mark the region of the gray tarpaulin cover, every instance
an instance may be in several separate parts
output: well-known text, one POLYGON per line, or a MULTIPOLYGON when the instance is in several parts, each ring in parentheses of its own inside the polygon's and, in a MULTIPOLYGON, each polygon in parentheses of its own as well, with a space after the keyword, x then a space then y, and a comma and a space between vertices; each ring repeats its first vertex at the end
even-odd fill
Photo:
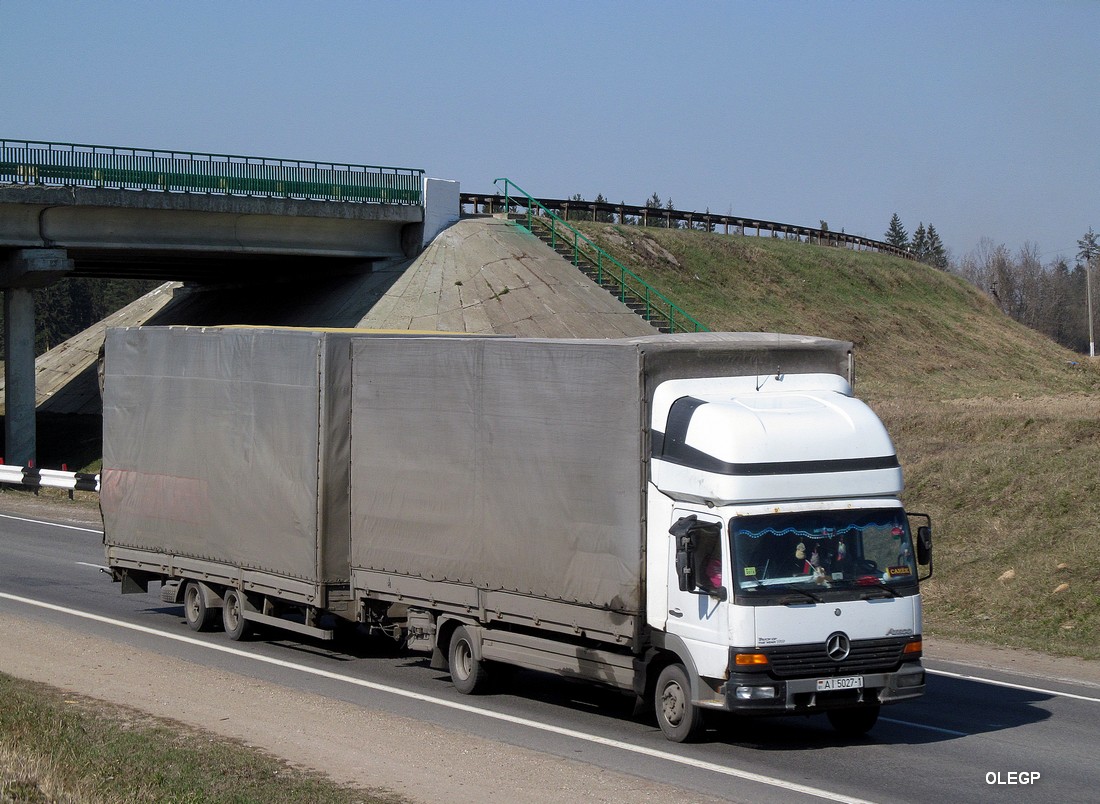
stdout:
POLYGON ((346 581, 348 576, 347 443, 348 334, 285 330, 166 328, 133 328, 108 331, 104 368, 104 452, 101 499, 106 543, 213 560, 317 582, 346 581))
POLYGON ((656 383, 672 378, 807 372, 849 373, 850 342, 759 333, 702 333, 608 340, 426 339, 420 341, 355 338, 352 345, 352 562, 355 567, 508 591, 627 612, 641 611, 648 428, 644 412, 656 383))
POLYGON ((345 582, 354 567, 509 591, 629 613, 641 610, 648 427, 644 414, 656 383, 675 378, 814 371, 848 375, 849 343, 792 336, 720 333, 589 341, 461 337, 423 337, 280 329, 150 328, 110 330, 106 345, 102 498, 106 544, 216 561, 315 582, 345 582))
POLYGON ((642 509, 644 474, 639 351, 610 341, 442 340, 402 341, 357 338, 353 343, 352 486, 353 562, 355 567, 396 572, 626 611, 637 611, 641 601, 642 509))

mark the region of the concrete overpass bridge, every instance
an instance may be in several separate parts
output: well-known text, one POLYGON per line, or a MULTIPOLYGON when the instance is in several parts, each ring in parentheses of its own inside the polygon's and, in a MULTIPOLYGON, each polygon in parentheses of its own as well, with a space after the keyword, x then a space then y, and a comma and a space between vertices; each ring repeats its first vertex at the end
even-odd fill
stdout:
POLYGON ((33 290, 68 276, 173 280, 200 285, 240 286, 283 281, 305 283, 343 275, 368 273, 379 266, 414 257, 441 227, 458 217, 458 183, 429 180, 417 169, 26 141, 0 140, 0 288, 4 292, 5 400, 5 457, 9 463, 24 463, 35 457, 35 375, 33 290))
POLYGON ((458 182, 425 178, 421 170, 22 141, 0 140, 0 287, 4 292, 6 364, 3 379, 5 460, 21 466, 37 456, 37 422, 48 440, 66 451, 47 457, 82 464, 98 455, 100 401, 95 369, 107 326, 236 324, 429 330, 555 338, 597 338, 653 335, 660 328, 694 331, 706 328, 507 179, 497 180, 513 200, 525 202, 526 215, 490 214, 463 216, 458 182), (173 280, 35 359, 32 291, 66 276, 173 280))

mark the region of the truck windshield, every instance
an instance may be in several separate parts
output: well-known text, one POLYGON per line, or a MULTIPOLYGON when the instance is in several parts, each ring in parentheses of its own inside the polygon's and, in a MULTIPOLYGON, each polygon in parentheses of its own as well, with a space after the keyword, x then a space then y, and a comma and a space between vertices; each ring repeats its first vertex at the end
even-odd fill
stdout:
POLYGON ((729 522, 733 551, 736 595, 749 598, 793 593, 811 600, 853 596, 891 596, 915 592, 917 571, 907 519, 901 508, 821 511, 736 517, 729 522))

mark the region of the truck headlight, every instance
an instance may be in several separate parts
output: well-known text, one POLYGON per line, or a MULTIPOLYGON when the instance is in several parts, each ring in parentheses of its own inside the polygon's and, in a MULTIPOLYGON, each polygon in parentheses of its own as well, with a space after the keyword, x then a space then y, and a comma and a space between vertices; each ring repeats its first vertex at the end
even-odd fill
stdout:
POLYGON ((735 697, 739 700, 748 700, 771 699, 776 697, 776 688, 773 686, 738 686, 735 690, 735 697))

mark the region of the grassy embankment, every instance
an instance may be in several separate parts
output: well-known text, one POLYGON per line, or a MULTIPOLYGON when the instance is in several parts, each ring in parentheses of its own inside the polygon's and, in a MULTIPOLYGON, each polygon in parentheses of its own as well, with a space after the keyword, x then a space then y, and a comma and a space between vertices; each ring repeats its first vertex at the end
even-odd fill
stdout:
POLYGON ((1024 647, 1053 654, 1100 658, 1100 366, 1005 317, 984 295, 958 278, 914 262, 887 256, 764 238, 581 223, 580 229, 713 330, 793 332, 851 340, 856 346, 857 392, 877 410, 894 438, 905 474, 907 507, 932 514, 935 527, 935 576, 924 588, 926 634, 1002 646, 1024 647))

